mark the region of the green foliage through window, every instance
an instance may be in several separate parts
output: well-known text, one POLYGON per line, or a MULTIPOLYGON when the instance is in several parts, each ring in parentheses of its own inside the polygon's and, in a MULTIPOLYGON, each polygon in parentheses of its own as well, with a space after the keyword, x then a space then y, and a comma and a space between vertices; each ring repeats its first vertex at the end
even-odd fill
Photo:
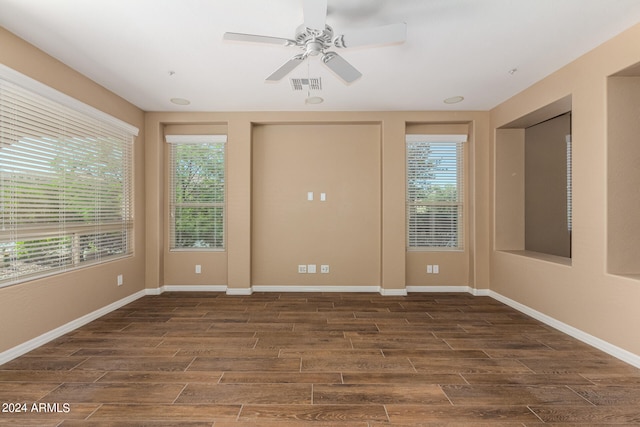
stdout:
POLYGON ((133 228, 132 194, 133 136, 129 131, 108 119, 103 120, 65 106, 4 80, 0 79, 0 286, 110 260, 132 254, 131 236, 133 228))
POLYGON ((225 197, 225 143, 171 143, 171 180, 170 184, 171 198, 171 224, 170 243, 171 249, 210 249, 217 250, 224 249, 225 197))
POLYGON ((416 135, 411 135, 407 140, 406 150, 407 172, 407 245, 409 249, 425 249, 434 250, 455 249, 459 250, 463 248, 463 146, 463 142, 454 142, 441 141, 433 142, 428 136, 422 140, 416 135))

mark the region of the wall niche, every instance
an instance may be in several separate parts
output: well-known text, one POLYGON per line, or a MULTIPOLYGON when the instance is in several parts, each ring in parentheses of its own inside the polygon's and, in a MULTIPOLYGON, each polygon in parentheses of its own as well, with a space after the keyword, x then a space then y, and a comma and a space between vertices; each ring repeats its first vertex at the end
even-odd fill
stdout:
POLYGON ((495 249, 564 264, 571 265, 571 181, 571 96, 569 95, 496 129, 495 176, 496 193, 495 208, 495 249))
POLYGON ((638 190, 640 186, 640 63, 608 77, 607 82, 607 242, 607 269, 609 273, 640 279, 640 194, 638 190))

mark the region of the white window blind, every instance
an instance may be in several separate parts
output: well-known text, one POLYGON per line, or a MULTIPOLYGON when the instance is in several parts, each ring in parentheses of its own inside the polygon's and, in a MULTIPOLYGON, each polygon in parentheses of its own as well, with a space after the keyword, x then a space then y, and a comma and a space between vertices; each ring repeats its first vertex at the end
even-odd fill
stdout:
POLYGON ((407 245, 409 250, 464 250, 464 163, 463 158, 466 135, 406 135, 407 203, 407 245))
POLYGON ((55 94, 55 101, 23 86, 43 87, 24 77, 25 85, 17 85, 0 75, 0 287, 34 278, 127 256, 132 253, 133 208, 132 203, 132 161, 133 137, 138 130, 109 116, 47 88, 47 95, 55 94), (82 112, 68 105, 86 107, 82 112))
POLYGON ((166 139, 170 146, 170 250, 223 250, 225 246, 225 151, 226 135, 167 135, 166 139))
POLYGON ((567 227, 569 231, 572 231, 572 136, 569 134, 565 136, 566 142, 566 171, 567 191, 567 227))

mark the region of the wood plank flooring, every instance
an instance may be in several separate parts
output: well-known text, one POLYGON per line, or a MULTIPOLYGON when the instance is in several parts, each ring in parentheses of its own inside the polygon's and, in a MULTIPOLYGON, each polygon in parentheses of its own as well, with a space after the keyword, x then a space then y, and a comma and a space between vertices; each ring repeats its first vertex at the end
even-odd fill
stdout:
POLYGON ((331 426, 366 427, 397 426, 569 426, 640 425, 640 371, 489 298, 460 294, 412 294, 407 297, 385 297, 373 294, 338 294, 260 293, 245 297, 213 293, 169 293, 145 297, 0 367, 0 401, 6 411, 9 404, 26 404, 24 412, 0 412, 0 425, 43 426, 262 426, 266 427, 331 426))

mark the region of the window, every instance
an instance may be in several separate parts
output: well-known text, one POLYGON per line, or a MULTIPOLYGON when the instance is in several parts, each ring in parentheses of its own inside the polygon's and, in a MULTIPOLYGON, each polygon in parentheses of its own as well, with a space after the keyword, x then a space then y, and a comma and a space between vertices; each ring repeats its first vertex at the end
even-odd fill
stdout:
POLYGON ((167 141, 170 145, 170 250, 223 250, 225 246, 225 151, 226 135, 167 135, 167 141))
POLYGON ((463 148, 466 135, 407 135, 406 140, 407 180, 406 208, 407 214, 407 245, 410 250, 460 250, 464 249, 463 222, 464 190, 463 179, 463 148))
POLYGON ((133 136, 137 133, 137 129, 16 73, 2 68, 0 76, 0 287, 35 278, 131 255, 132 251, 133 210, 132 205, 132 174, 133 136))

